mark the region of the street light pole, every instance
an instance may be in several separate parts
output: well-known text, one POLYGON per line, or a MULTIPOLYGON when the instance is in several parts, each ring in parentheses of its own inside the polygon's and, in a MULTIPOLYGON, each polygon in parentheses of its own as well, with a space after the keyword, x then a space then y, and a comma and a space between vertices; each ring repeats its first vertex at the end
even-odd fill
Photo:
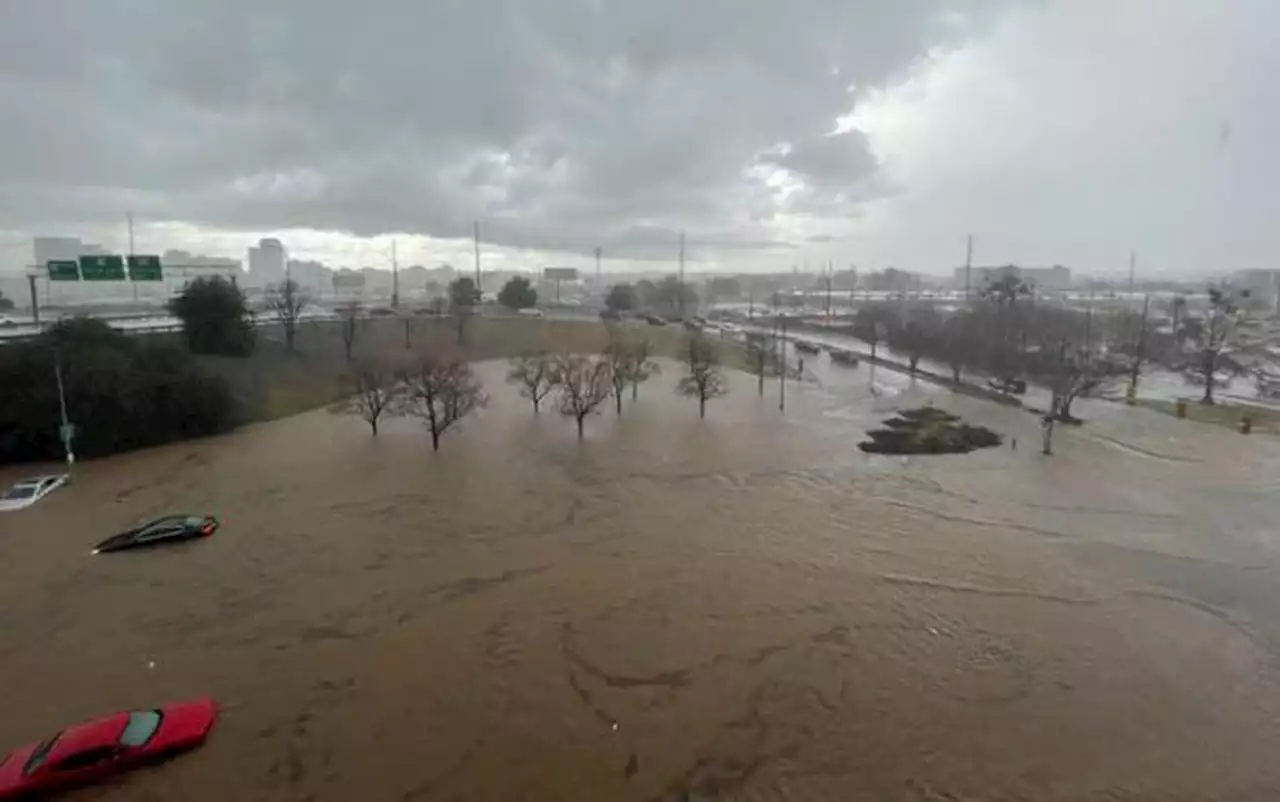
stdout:
POLYGON ((74 435, 74 431, 68 419, 60 357, 60 350, 55 347, 54 358, 54 368, 59 400, 61 421, 60 434, 64 447, 66 462, 69 468, 75 463, 75 457, 71 443, 74 435))

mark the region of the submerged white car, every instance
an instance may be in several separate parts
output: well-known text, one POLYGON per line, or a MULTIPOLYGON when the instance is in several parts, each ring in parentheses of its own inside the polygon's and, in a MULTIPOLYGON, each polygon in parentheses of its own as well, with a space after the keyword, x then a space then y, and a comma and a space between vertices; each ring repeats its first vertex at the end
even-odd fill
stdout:
POLYGON ((32 505, 54 490, 70 481, 70 474, 59 474, 35 477, 18 481, 0 496, 0 512, 21 510, 32 505))

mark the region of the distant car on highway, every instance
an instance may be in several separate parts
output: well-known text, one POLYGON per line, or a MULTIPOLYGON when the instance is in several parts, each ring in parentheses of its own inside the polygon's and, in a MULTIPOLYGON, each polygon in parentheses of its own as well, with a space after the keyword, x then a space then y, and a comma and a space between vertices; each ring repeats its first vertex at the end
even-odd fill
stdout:
POLYGON ((0 496, 0 512, 20 510, 31 506, 56 489, 70 482, 70 474, 57 474, 30 478, 18 481, 0 496))
POLYGON ((529 317, 541 318, 545 316, 543 311, 540 309, 532 308, 519 309, 518 314, 522 316, 529 317))
POLYGON ((151 763, 156 763, 200 746, 206 739, 217 718, 217 703, 207 697, 149 710, 126 711, 66 728, 45 741, 17 749, 0 760, 0 801, 39 798, 100 782, 108 778, 151 763))
POLYGON ((97 544, 93 550, 94 554, 113 552, 211 536, 215 533, 219 525, 218 521, 213 515, 171 515, 163 517, 113 536, 97 544))
POLYGON ((667 325, 668 321, 660 316, 649 314, 643 316, 647 324, 654 326, 663 326, 667 325))

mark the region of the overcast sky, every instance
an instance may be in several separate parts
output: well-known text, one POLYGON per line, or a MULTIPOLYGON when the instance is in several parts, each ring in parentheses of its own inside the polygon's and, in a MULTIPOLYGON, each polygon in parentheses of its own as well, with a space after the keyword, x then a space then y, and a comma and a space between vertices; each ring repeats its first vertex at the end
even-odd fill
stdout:
POLYGON ((1279 1, 1273 0, 261 0, 3 0, 0 20, 0 267, 27 264, 32 234, 68 234, 124 249, 126 211, 134 213, 139 253, 174 247, 238 258, 257 236, 279 236, 293 255, 344 265, 386 266, 392 236, 404 262, 469 264, 471 221, 480 220, 488 265, 588 264, 593 247, 603 247, 608 270, 675 262, 679 230, 687 230, 690 263, 711 270, 760 270, 819 264, 945 272, 963 261, 966 233, 975 234, 975 263, 1065 264, 1092 273, 1123 272, 1134 248, 1142 271, 1180 274, 1274 265, 1280 217, 1279 1))

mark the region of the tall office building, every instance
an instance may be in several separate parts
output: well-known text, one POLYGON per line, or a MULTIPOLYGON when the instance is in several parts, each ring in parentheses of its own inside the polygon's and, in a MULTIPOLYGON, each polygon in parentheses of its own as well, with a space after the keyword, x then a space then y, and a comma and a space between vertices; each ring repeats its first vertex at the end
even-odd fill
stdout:
POLYGON ((284 247, 278 239, 270 238, 264 238, 259 241, 258 245, 248 248, 248 255, 249 280, 254 284, 260 286, 278 283, 285 279, 285 254, 284 247))

